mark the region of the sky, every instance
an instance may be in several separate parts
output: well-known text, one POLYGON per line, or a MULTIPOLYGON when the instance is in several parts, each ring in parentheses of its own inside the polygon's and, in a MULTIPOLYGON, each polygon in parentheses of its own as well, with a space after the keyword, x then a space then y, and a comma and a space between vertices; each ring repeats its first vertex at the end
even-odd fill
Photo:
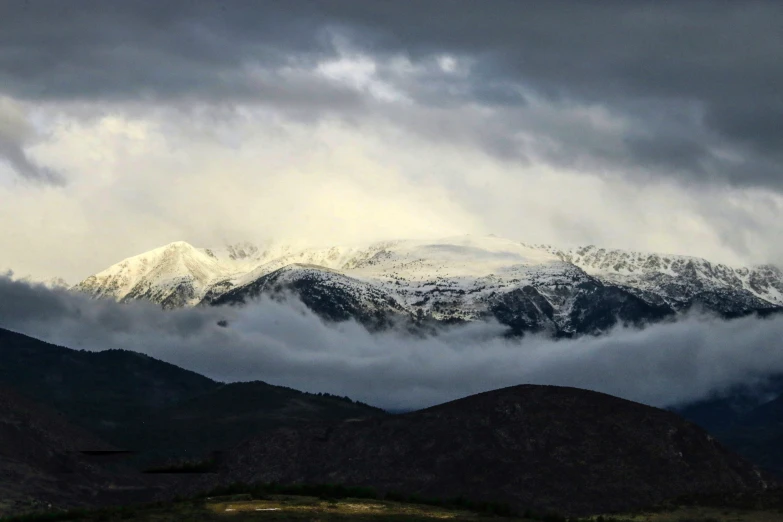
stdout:
POLYGON ((40 279, 61 276, 73 283, 124 258, 180 239, 202 247, 242 241, 303 241, 318 245, 487 233, 522 241, 567 246, 584 244, 695 255, 730 264, 783 263, 783 174, 783 30, 783 3, 774 0, 733 2, 553 1, 493 0, 491 9, 477 0, 358 1, 135 0, 127 3, 98 0, 6 0, 0 3, 0 269, 40 279))
POLYGON ((202 307, 163 312, 155 304, 140 302, 120 304, 110 300, 93 300, 82 294, 48 288, 0 275, 0 326, 66 347, 96 351, 112 347, 140 352, 224 382, 258 380, 312 392, 325 392, 349 397, 394 411, 418 409, 489 390, 526 383, 570 386, 594 390, 659 407, 676 406, 723 393, 735 386, 745 386, 762 393, 768 376, 783 373, 780 343, 783 333, 783 316, 779 314, 763 319, 752 316, 730 321, 694 314, 674 322, 654 324, 642 330, 618 328, 601 337, 586 336, 568 341, 532 336, 514 340, 502 338, 503 326, 484 322, 446 329, 424 338, 392 330, 373 335, 355 322, 326 324, 300 303, 260 300, 243 307, 202 307), (226 319, 226 328, 216 324, 226 319))

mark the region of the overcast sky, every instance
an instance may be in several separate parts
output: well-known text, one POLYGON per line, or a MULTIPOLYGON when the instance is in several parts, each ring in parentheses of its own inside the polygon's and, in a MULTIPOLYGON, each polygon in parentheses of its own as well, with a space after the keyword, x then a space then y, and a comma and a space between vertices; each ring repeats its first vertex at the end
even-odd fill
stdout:
POLYGON ((783 261, 783 2, 504 1, 416 0, 155 1, 3 0, 0 9, 0 268, 40 278, 62 275, 72 283, 123 258, 180 239, 203 247, 244 240, 304 240, 319 244, 474 233, 563 245, 586 244, 697 255, 732 264, 783 261))

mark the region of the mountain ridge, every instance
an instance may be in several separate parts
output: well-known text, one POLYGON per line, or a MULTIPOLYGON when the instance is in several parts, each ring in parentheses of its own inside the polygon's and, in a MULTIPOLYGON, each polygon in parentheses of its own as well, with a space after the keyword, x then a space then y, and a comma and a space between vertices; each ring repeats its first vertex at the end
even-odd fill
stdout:
POLYGON ((409 322, 449 323, 493 319, 507 325, 512 333, 549 332, 562 337, 601 332, 618 324, 638 325, 659 321, 697 307, 728 317, 783 309, 783 271, 769 264, 755 267, 733 267, 694 257, 605 249, 593 246, 560 249, 546 245, 533 245, 491 236, 459 236, 428 241, 396 240, 361 245, 313 248, 273 245, 262 248, 247 244, 219 249, 196 248, 186 242, 176 242, 124 260, 76 284, 72 290, 125 302, 142 298, 168 308, 202 305, 239 304, 262 295, 292 293, 307 302, 307 295, 319 295, 319 302, 334 301, 320 308, 307 305, 326 320, 356 320, 369 327, 378 329, 400 321, 379 319, 381 315, 406 317, 409 322), (583 318, 603 314, 604 318, 587 321, 583 318))
POLYGON ((119 449, 137 449, 147 453, 139 456, 139 460, 153 460, 159 456, 203 458, 211 450, 224 450, 237 443, 248 433, 260 432, 271 425, 278 426, 318 419, 346 418, 386 414, 383 410, 345 397, 304 392, 259 381, 222 383, 192 371, 138 352, 110 349, 96 352, 72 349, 45 342, 23 334, 0 328, 0 400, 5 387, 63 415, 74 425, 95 435, 119 449))

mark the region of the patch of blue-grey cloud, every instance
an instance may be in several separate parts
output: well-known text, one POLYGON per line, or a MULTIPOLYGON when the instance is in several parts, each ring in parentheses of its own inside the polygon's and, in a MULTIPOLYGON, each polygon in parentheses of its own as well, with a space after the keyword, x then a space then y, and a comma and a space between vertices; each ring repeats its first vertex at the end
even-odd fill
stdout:
POLYGON ((63 174, 52 168, 40 164, 29 154, 27 149, 37 138, 37 134, 26 113, 26 109, 20 104, 8 98, 4 98, 0 92, 0 163, 4 162, 20 177, 29 181, 37 182, 54 185, 63 185, 65 181, 63 174))

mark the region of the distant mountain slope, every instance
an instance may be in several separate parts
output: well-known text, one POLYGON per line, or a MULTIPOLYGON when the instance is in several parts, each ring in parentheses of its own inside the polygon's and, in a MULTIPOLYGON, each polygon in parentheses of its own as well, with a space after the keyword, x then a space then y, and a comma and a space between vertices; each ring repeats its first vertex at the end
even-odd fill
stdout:
POLYGON ((774 375, 765 382, 755 386, 739 386, 724 391, 719 395, 674 408, 673 410, 708 430, 724 443, 734 449, 746 458, 758 464, 783 479, 783 375, 774 375))
POLYGON ((769 485, 754 467, 723 447, 704 431, 672 413, 598 393, 570 388, 525 385, 484 393, 409 414, 367 420, 282 429, 248 440, 236 448, 225 461, 219 481, 337 483, 372 486, 381 490, 441 498, 469 495, 473 499, 507 502, 518 508, 561 509, 578 514, 634 509, 688 493, 715 494, 762 490, 769 485))
POLYGON ((783 272, 775 266, 765 265, 749 268, 735 268, 694 257, 637 252, 598 248, 594 246, 582 247, 569 250, 561 250, 548 246, 539 246, 582 269, 588 273, 605 281, 653 293, 660 296, 677 310, 697 302, 709 309, 727 313, 783 305, 783 272))
POLYGON ((384 290, 370 283, 351 278, 333 270, 311 265, 291 264, 265 275, 245 284, 236 286, 214 297, 209 292, 203 302, 214 306, 228 304, 243 304, 247 301, 265 295, 281 296, 285 291, 294 294, 310 309, 325 319, 338 322, 353 319, 372 329, 387 327, 408 317, 408 312, 395 298, 384 290))
POLYGON ((282 289, 295 295, 324 319, 335 321, 354 319, 371 328, 382 328, 392 324, 434 324, 496 319, 516 334, 541 331, 560 336, 600 333, 618 324, 638 325, 661 320, 696 307, 732 318, 754 312, 765 313, 783 311, 783 272, 772 266, 734 268, 691 257, 603 249, 592 246, 564 250, 546 245, 530 245, 495 237, 460 236, 429 241, 385 241, 368 245, 304 248, 282 245, 230 247, 226 249, 198 249, 181 241, 126 260, 77 284, 73 289, 98 297, 108 297, 123 301, 146 299, 168 308, 206 304, 239 304, 264 294, 279 294, 282 289))
POLYGON ((78 351, 49 344, 24 335, 0 329, 0 385, 9 386, 40 403, 61 412, 67 419, 121 448, 141 451, 140 461, 171 458, 202 458, 212 450, 224 450, 262 429, 292 425, 314 420, 333 420, 386 414, 382 410, 344 398, 312 394, 259 382, 223 384, 189 371, 138 353, 120 350, 97 352, 78 351))
POLYGON ((718 432, 717 436, 726 444, 731 446, 751 461, 763 463, 764 467, 783 479, 783 395, 782 395, 753 409, 742 415, 725 429, 718 432))

